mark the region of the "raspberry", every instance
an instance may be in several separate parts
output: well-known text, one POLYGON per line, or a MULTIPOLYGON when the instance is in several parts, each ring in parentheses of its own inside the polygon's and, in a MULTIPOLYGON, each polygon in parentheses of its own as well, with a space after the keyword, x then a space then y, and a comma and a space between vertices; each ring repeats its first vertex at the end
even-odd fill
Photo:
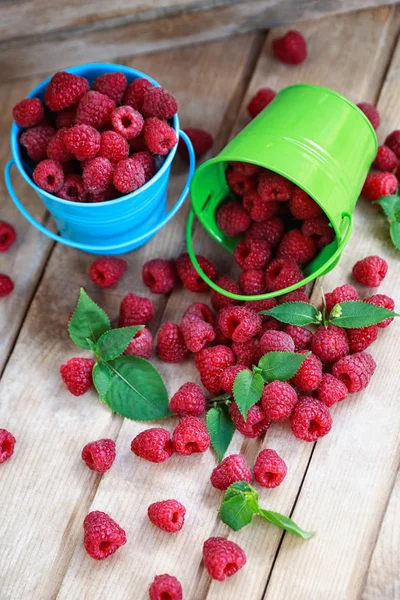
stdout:
POLYGON ((271 420, 264 412, 261 407, 261 403, 257 403, 251 407, 247 414, 246 421, 243 418, 235 402, 232 402, 229 406, 229 412, 236 429, 243 435, 250 438, 255 438, 260 436, 265 433, 271 424, 271 420))
POLYGON ((268 266, 265 272, 265 281, 268 291, 276 291, 288 287, 297 283, 303 279, 303 274, 296 262, 290 257, 275 258, 268 266))
POLYGON ((68 389, 73 395, 78 396, 82 395, 90 389, 93 383, 92 378, 92 372, 95 361, 87 358, 71 358, 60 366, 60 373, 63 380, 68 389))
POLYGON ((350 351, 347 335, 345 330, 330 323, 327 327, 323 326, 318 327, 318 328, 313 335, 311 343, 312 352, 324 362, 334 362, 347 355, 350 351))
POLYGON ((145 182, 149 181, 152 178, 156 171, 155 161, 152 155, 147 151, 141 151, 135 153, 131 156, 131 160, 138 163, 143 167, 145 179, 145 182))
POLYGON ((337 304, 348 301, 354 301, 358 300, 358 293, 356 289, 351 284, 345 284, 336 288, 331 292, 325 293, 325 298, 326 310, 329 314, 333 307, 337 304))
POLYGON ((260 344, 259 339, 253 338, 243 342, 234 342, 232 345, 232 350, 236 357, 238 363, 247 367, 249 367, 258 362, 262 355, 260 348, 260 344))
MULTIPOLYGON (((178 275, 186 289, 193 292, 203 292, 208 290, 208 284, 204 282, 195 269, 187 252, 180 255, 176 261, 176 266, 178 275)), ((196 255, 197 260, 204 272, 210 279, 214 281, 216 277, 216 267, 212 262, 200 255, 196 255)))
POLYGON ((246 295, 255 295, 264 293, 266 289, 264 271, 257 269, 252 269, 245 271, 243 271, 239 277, 239 281, 238 282, 242 293, 246 295))
POLYGON ((316 250, 315 244, 312 238, 304 236, 299 229, 294 229, 287 232, 284 236, 278 248, 277 253, 277 258, 286 257, 293 258, 297 264, 302 265, 310 261, 315 254, 316 250))
POLYGON ((252 190, 255 190, 257 186, 257 181, 255 177, 243 173, 238 171, 231 167, 226 170, 226 180, 228 185, 232 192, 238 196, 242 196, 252 190))
POLYGON ((295 351, 303 350, 310 348, 312 337, 312 332, 304 327, 299 326, 295 325, 286 324, 282 330, 291 337, 294 343, 294 347, 295 351))
POLYGON ((143 167, 139 162, 135 162, 130 158, 118 162, 114 170, 113 181, 115 187, 124 194, 127 194, 132 192, 144 185, 145 181, 145 176, 143 167))
POLYGON ((201 302, 196 302, 188 306, 183 316, 190 315, 194 315, 205 322, 214 325, 215 317, 214 313, 212 311, 209 306, 201 302))
POLYGON ((65 200, 76 202, 87 202, 87 196, 83 180, 81 176, 77 174, 69 174, 65 176, 63 185, 57 194, 57 196, 65 200))
POLYGON ((118 193, 114 186, 110 185, 105 190, 93 192, 86 192, 86 202, 91 203, 99 202, 103 202, 114 199, 119 197, 118 193))
POLYGON ((103 157, 108 159, 112 162, 118 162, 128 158, 129 154, 129 145, 125 138, 124 138, 118 133, 114 131, 105 131, 101 133, 100 148, 98 154, 99 157, 103 157))
POLYGON ((233 387, 236 377, 240 372, 244 370, 248 370, 246 366, 241 364, 237 364, 228 367, 222 371, 220 378, 220 384, 223 390, 229 394, 233 395, 233 387))
POLYGON ((295 219, 304 220, 308 220, 312 218, 320 217, 323 213, 323 212, 319 205, 305 192, 301 189, 296 186, 293 193, 292 197, 289 203, 290 210, 292 214, 295 219))
POLYGON ((128 345, 124 353, 124 354, 129 355, 136 356, 147 359, 151 356, 153 348, 153 337, 151 333, 147 328, 143 328, 138 331, 128 345))
POLYGON ((96 91, 89 91, 84 95, 80 101, 77 109, 75 122, 78 124, 84 124, 89 125, 97 129, 103 127, 106 123, 110 121, 111 114, 115 107, 115 102, 105 95, 96 91))
POLYGON ((244 342, 255 336, 261 328, 261 317, 257 313, 250 309, 243 306, 229 306, 221 310, 218 319, 218 325, 224 335, 236 342, 244 342))
POLYGON ((283 421, 289 417, 297 400, 297 395, 294 389, 289 383, 276 380, 264 386, 261 401, 263 411, 271 421, 283 421))
POLYGON ((131 106, 136 110, 141 111, 144 99, 144 96, 147 91, 153 87, 153 86, 147 79, 143 78, 138 78, 133 81, 127 88, 124 94, 123 99, 123 104, 131 106))
POLYGON ((260 88, 256 93, 251 99, 247 105, 247 111, 251 118, 255 118, 276 96, 276 92, 269 88, 260 88))
POLYGON ((125 75, 121 72, 115 72, 111 73, 106 73, 96 78, 92 86, 93 90, 102 94, 108 97, 116 104, 120 104, 128 84, 125 75))
POLYGON ((223 459, 213 470, 210 479, 211 483, 214 488, 221 490, 225 490, 232 484, 238 481, 246 481, 251 483, 252 479, 252 472, 247 468, 244 456, 240 454, 233 454, 223 459))
POLYGON ((294 342, 292 338, 288 334, 281 331, 267 330, 263 335, 260 340, 260 350, 262 355, 272 351, 289 352, 294 352, 294 342))
POLYGON ((178 103, 173 95, 161 87, 152 87, 146 91, 143 98, 143 105, 142 103, 141 111, 145 117, 156 117, 162 120, 167 120, 173 117, 178 112, 178 103))
POLYGON ((145 120, 143 128, 143 131, 145 143, 151 153, 162 155, 166 155, 178 142, 175 130, 165 122, 155 117, 152 117, 145 120))
MULTIPOLYGON (((196 160, 198 160, 204 155, 212 148, 214 141, 212 135, 208 132, 202 129, 194 128, 188 128, 183 130, 189 138, 192 144, 195 155, 196 160)), ((189 156, 187 148, 185 143, 180 138, 178 146, 178 152, 183 159, 188 162, 189 156)))
POLYGON ((378 111, 374 105, 367 103, 364 102, 362 103, 357 104, 358 108, 362 111, 371 123, 373 127, 375 130, 379 127, 380 121, 380 116, 378 111))
POLYGON ((306 293, 300 290, 295 290, 293 291, 283 295, 278 298, 278 302, 279 304, 291 302, 305 302, 309 304, 310 300, 306 293))
POLYGON ((64 181, 64 175, 61 163, 48 159, 38 163, 33 173, 34 182, 41 188, 48 192, 53 194, 57 192, 62 188, 64 181))
POLYGON ((258 176, 263 170, 263 168, 259 166, 252 163, 238 161, 234 161, 229 163, 232 171, 245 177, 258 176))
MULTIPOLYGON (((320 358, 314 354, 310 354, 304 361, 292 380, 293 385, 302 391, 311 391, 316 389, 319 387, 322 377, 322 364, 320 358)), ((298 352, 301 354, 307 353, 307 350, 298 352)))
POLYGON ((184 506, 179 501, 172 499, 153 503, 148 507, 148 516, 151 522, 160 529, 167 532, 172 533, 180 531, 183 527, 186 510, 184 506))
POLYGON ((25 98, 15 105, 12 110, 12 114, 15 121, 19 127, 24 128, 32 127, 39 124, 44 118, 44 109, 41 101, 37 98, 25 98))
POLYGON ((127 268, 127 264, 125 260, 114 257, 100 257, 91 263, 89 270, 89 278, 101 288, 110 288, 116 285, 120 279, 121 279, 127 268))
POLYGON ((349 393, 356 393, 366 388, 376 368, 376 363, 370 354, 364 352, 360 352, 343 358, 333 365, 332 370, 332 374, 345 384, 349 393))
POLYGON ((273 247, 277 246, 281 240, 284 234, 284 224, 281 218, 276 216, 274 216, 263 222, 253 222, 246 232, 246 239, 262 239, 268 242, 273 247))
POLYGON ((263 269, 271 259, 271 249, 267 241, 257 239, 252 239, 245 241, 240 241, 236 246, 233 255, 234 260, 243 270, 256 269, 263 269))
POLYGON ((13 226, 7 222, 0 220, 0 252, 6 252, 12 245, 16 240, 17 235, 15 230, 13 226))
MULTIPOLYGON (((237 300, 225 296, 214 290, 212 290, 210 298, 212 306, 216 311, 220 310, 225 307, 238 304, 237 300)), ((232 278, 227 275, 223 275, 216 280, 216 284, 221 288, 232 293, 236 294, 240 294, 240 290, 239 286, 232 278)))
POLYGON ((396 154, 388 146, 382 145, 378 147, 377 154, 374 161, 372 165, 376 170, 389 172, 395 170, 398 164, 398 160, 396 154))
POLYGON ((328 219, 324 217, 310 219, 304 222, 302 226, 301 231, 303 235, 310 238, 314 241, 317 248, 322 248, 329 244, 335 237, 335 233, 333 229, 330 225, 328 219))
POLYGON ((236 200, 231 200, 221 206, 220 206, 217 212, 217 222, 218 226, 225 235, 232 237, 239 235, 247 230, 251 223, 251 218, 240 202, 236 200))
POLYGON ((136 110, 130 106, 121 106, 114 109, 111 113, 111 120, 114 130, 126 139, 137 137, 141 132, 143 128, 144 122, 143 116, 136 110))
POLYGON ((160 259, 154 259, 144 263, 142 270, 142 277, 145 284, 148 287, 152 293, 161 294, 167 294, 172 291, 178 282, 178 279, 174 263, 171 261, 160 259))
MULTIPOLYGON (((268 310, 276 306, 278 302, 273 297, 269 299, 252 301, 248 301, 244 303, 244 307, 248 308, 258 313, 264 310, 268 310)), ((263 323, 269 322, 272 318, 266 315, 260 315, 263 323)))
POLYGON ((154 303, 147 298, 139 296, 133 293, 128 293, 122 300, 120 306, 119 327, 124 327, 136 325, 145 325, 151 321, 154 315, 155 309, 154 303))
POLYGON ((75 125, 73 127, 66 131, 63 139, 65 147, 70 152, 80 161, 87 159, 94 158, 99 150, 101 137, 99 132, 91 126, 83 124, 75 125))
POLYGON ((74 159, 74 157, 71 153, 67 151, 64 145, 64 136, 67 130, 68 129, 64 128, 58 130, 55 134, 50 140, 47 146, 46 152, 48 158, 62 163, 70 161, 74 159))
POLYGON ((156 348, 159 358, 163 361, 169 363, 178 363, 184 360, 188 352, 182 332, 179 326, 171 322, 165 322, 160 328, 157 335, 157 344, 156 348))
POLYGON ((302 63, 307 58, 307 47, 305 39, 299 31, 295 30, 289 30, 284 36, 273 40, 272 47, 274 55, 282 62, 286 64, 295 65, 302 63))
POLYGON ((126 543, 126 532, 107 514, 100 511, 92 511, 86 517, 84 521, 84 545, 87 552, 90 556, 96 560, 103 560, 116 552, 118 548, 126 543))
POLYGON ((84 461, 91 470, 101 473, 108 471, 111 467, 115 459, 116 453, 115 441, 111 439, 102 439, 97 441, 91 442, 84 446, 81 455, 84 461))
POLYGON ((243 197, 243 205, 246 210, 250 215, 253 220, 257 222, 262 222, 272 217, 278 211, 279 203, 274 201, 267 201, 263 200, 256 190, 252 190, 245 193, 243 197))
POLYGON ((204 565, 211 578, 219 581, 223 581, 228 577, 233 575, 246 564, 246 554, 236 543, 221 537, 211 537, 203 543, 203 557, 204 565))
POLYGON ((195 364, 200 374, 201 381, 204 387, 211 392, 216 394, 220 392, 221 388, 220 381, 220 377, 223 370, 227 367, 236 363, 235 357, 231 349, 223 345, 217 345, 211 348, 205 348, 195 355, 195 364))
POLYGON ((264 171, 260 177, 257 190, 262 200, 266 202, 275 201, 282 202, 290 199, 294 190, 294 185, 289 181, 276 173, 269 171, 264 171))
POLYGON ((379 329, 377 325, 372 325, 367 327, 361 328, 357 328, 349 329, 347 333, 350 349, 352 353, 362 352, 364 350, 374 342, 378 338, 379 329))
POLYGON ((328 407, 318 399, 308 396, 304 396, 299 399, 293 410, 290 421, 290 426, 292 431, 296 438, 309 442, 313 442, 329 433, 332 426, 332 419, 328 407))
POLYGON ((44 125, 31 128, 24 132, 20 137, 20 144, 25 147, 28 155, 33 161, 38 162, 45 159, 47 155, 47 148, 50 141, 55 134, 55 130, 50 126, 44 125))
POLYGON ((0 297, 4 297, 8 295, 12 292, 14 288, 14 284, 12 280, 8 275, 1 273, 0 274, 0 297))
POLYGON ((400 130, 396 130, 392 132, 386 137, 384 144, 392 150, 399 159, 400 153, 400 130))
POLYGON ((113 176, 114 168, 111 162, 107 158, 101 157, 96 157, 88 162, 84 167, 82 177, 87 191, 91 192, 104 191, 113 181, 113 176))
POLYGON ((284 460, 279 456, 275 450, 269 449, 263 449, 258 455, 254 467, 254 477, 258 484, 266 488, 274 488, 280 485, 284 479, 287 473, 287 466, 284 460))
MULTIPOLYGON (((365 302, 388 309, 394 311, 395 307, 395 303, 394 303, 393 299, 386 295, 382 294, 377 294, 363 300, 365 302)), ((383 321, 377 324, 378 328, 384 328, 388 326, 394 319, 389 317, 383 321)))
POLYGON ((378 287, 387 274, 388 269, 388 265, 386 261, 378 256, 369 256, 355 263, 352 272, 355 279, 360 283, 366 286, 373 287, 378 287))
POLYGON ((196 353, 203 349, 206 345, 215 339, 215 332, 212 325, 192 314, 190 314, 183 317, 180 326, 186 346, 190 351, 196 353))
POLYGON ((131 450, 136 456, 155 463, 161 463, 168 459, 173 454, 173 447, 170 434, 166 429, 159 427, 154 427, 143 431, 134 438, 131 443, 131 450))
POLYGON ((76 110, 72 109, 68 109, 58 113, 56 117, 56 129, 68 128, 72 127, 75 123, 76 114, 76 110))
POLYGON ((183 596, 182 587, 179 581, 175 577, 168 574, 156 575, 149 589, 149 596, 150 600, 182 600, 183 596))
POLYGON ((375 172, 368 174, 361 192, 366 199, 372 202, 384 196, 392 195, 396 193, 398 186, 398 181, 395 175, 389 172, 375 172))
POLYGON ((204 413, 205 409, 206 400, 200 387, 196 384, 191 382, 187 382, 180 387, 175 393, 170 400, 169 405, 170 410, 176 413, 180 416, 195 416, 197 417, 204 413))
POLYGON ((46 89, 44 96, 44 103, 53 111, 60 111, 71 106, 75 106, 89 89, 89 82, 84 78, 74 74, 65 72, 57 72, 51 79, 46 89))
POLYGON ((325 373, 322 378, 321 382, 318 388, 318 399, 322 402, 329 408, 338 402, 345 400, 347 397, 348 391, 346 385, 341 381, 329 373, 325 373))
POLYGON ((185 456, 191 455, 193 453, 201 453, 207 451, 210 445, 210 438, 206 426, 200 418, 193 416, 186 416, 181 418, 173 433, 172 439, 174 450, 179 454, 185 456))
POLYGON ((5 429, 0 429, 0 464, 6 462, 13 454, 16 441, 15 437, 11 433, 5 429))

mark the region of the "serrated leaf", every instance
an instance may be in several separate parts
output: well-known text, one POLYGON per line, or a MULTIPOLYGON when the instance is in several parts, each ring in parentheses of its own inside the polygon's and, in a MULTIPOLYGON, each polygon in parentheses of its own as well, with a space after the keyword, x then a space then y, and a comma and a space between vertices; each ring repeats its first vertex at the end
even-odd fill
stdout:
POLYGON ((390 235, 392 242, 396 249, 400 250, 400 222, 398 221, 393 221, 390 225, 390 235))
POLYGON ((287 324, 302 326, 310 324, 320 324, 322 319, 321 312, 312 305, 308 303, 299 301, 300 302, 289 302, 280 304, 270 309, 262 311, 259 314, 271 316, 280 321, 287 324))
POLYGON ((311 353, 301 354, 289 352, 270 352, 261 357, 258 365, 261 370, 263 379, 267 382, 270 382, 275 380, 286 381, 292 378, 297 372, 306 358, 311 353))
POLYGON ((172 415, 168 405, 168 392, 160 374, 148 360, 134 356, 121 356, 106 364, 112 370, 113 376, 105 398, 106 403, 115 412, 127 418, 141 421, 158 419, 172 415))
POLYGON ((375 201, 375 202, 381 206, 387 218, 392 221, 397 221, 400 217, 400 197, 397 195, 392 195, 390 196, 385 196, 375 201))
POLYGON ((248 482, 244 481, 239 481, 230 485, 226 491, 224 495, 223 501, 227 501, 232 497, 239 494, 251 494, 258 503, 259 497, 260 497, 258 493, 248 482))
POLYGON ((335 325, 344 328, 362 328, 379 323, 389 317, 399 316, 398 314, 385 308, 377 306, 361 301, 345 301, 336 306, 340 307, 339 316, 330 319, 330 322, 335 325))
POLYGON ((92 373, 93 382, 96 389, 99 395, 100 401, 105 401, 105 397, 106 395, 113 376, 113 373, 105 363, 96 362, 93 368, 92 373))
POLYGON ((215 408, 212 408, 207 412, 206 419, 208 431, 210 436, 211 444, 217 454, 219 462, 223 459, 225 453, 232 439, 235 429, 227 406, 222 404, 215 408))
POLYGON ((303 530, 293 521, 289 518, 279 513, 263 509, 259 509, 258 514, 271 523, 282 529, 303 539, 307 539, 311 538, 314 534, 303 530))
POLYGON ((246 421, 247 414, 250 408, 260 400, 264 385, 263 377, 258 373, 248 370, 243 370, 236 376, 233 387, 234 398, 239 410, 245 421, 246 421))
POLYGON ((107 361, 115 359, 123 353, 137 332, 145 326, 139 325, 137 326, 133 326, 114 329, 108 331, 103 334, 98 341, 97 348, 100 357, 103 361, 107 361))
POLYGON ((70 337, 78 347, 85 349, 91 349, 86 338, 89 338, 95 345, 103 333, 110 329, 110 320, 106 314, 86 293, 83 288, 81 288, 78 302, 73 314, 69 322, 68 329, 70 337))
POLYGON ((252 520, 253 516, 257 510, 257 504, 255 504, 251 497, 240 494, 232 496, 229 500, 223 502, 220 508, 220 517, 223 522, 235 531, 237 531, 249 524, 252 520))

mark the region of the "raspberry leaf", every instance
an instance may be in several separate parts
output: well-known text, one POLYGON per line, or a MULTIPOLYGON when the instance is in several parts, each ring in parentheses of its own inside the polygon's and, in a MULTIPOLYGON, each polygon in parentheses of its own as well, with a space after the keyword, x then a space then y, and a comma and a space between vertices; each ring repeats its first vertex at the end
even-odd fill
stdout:
POLYGON ((303 539, 308 539, 314 535, 313 533, 307 532, 302 529, 293 521, 289 518, 279 513, 259 508, 258 513, 261 517, 280 528, 299 537, 303 539))
POLYGON ((387 218, 391 221, 396 221, 400 220, 400 196, 396 195, 389 196, 384 196, 375 201, 375 203, 379 204, 382 208, 387 218))
POLYGON ((102 335, 98 341, 97 348, 97 352, 100 359, 104 361, 113 360, 122 354, 138 331, 144 327, 142 324, 137 326, 133 326, 113 329, 102 334, 102 335))
POLYGON ((386 318, 399 316, 398 314, 385 308, 361 301, 346 301, 334 306, 331 312, 334 316, 330 319, 330 323, 343 328, 361 328, 376 324, 385 320, 386 318))
POLYGON ((258 502, 259 500, 259 495, 251 485, 244 481, 234 482, 226 491, 220 509, 220 516, 221 520, 235 531, 239 530, 251 522, 254 514, 258 514, 259 508, 258 502))
POLYGON ((220 462, 223 458, 225 453, 232 439, 235 429, 227 406, 222 404, 217 407, 213 407, 207 412, 206 419, 208 431, 210 436, 211 444, 217 455, 220 462))
POLYGON ((73 314, 69 322, 68 329, 70 337, 78 347, 85 349, 92 349, 87 340, 88 337, 95 345, 103 333, 109 330, 111 326, 109 318, 103 310, 88 296, 83 288, 81 288, 78 302, 73 314))
POLYGON ((259 314, 271 316, 280 321, 287 324, 302 326, 310 324, 320 324, 322 320, 322 313, 312 305, 305 302, 297 301, 299 302, 289 302, 281 304, 267 310, 260 311, 259 314))
POLYGON ((400 250, 400 216, 398 221, 393 221, 390 225, 390 236, 394 246, 396 247, 396 249, 400 250))
POLYGON ((104 402, 113 374, 112 372, 106 364, 102 362, 96 362, 93 368, 92 373, 93 382, 96 389, 99 395, 100 400, 104 402))
POLYGON ((268 383, 275 380, 286 381, 292 378, 297 373, 303 362, 311 353, 301 354, 290 352, 269 352, 260 359, 258 366, 261 370, 264 381, 268 383))
POLYGON ((243 370, 236 376, 233 387, 234 399, 244 420, 246 420, 247 414, 250 408, 260 400, 263 391, 264 383, 263 377, 258 373, 247 370, 243 370))

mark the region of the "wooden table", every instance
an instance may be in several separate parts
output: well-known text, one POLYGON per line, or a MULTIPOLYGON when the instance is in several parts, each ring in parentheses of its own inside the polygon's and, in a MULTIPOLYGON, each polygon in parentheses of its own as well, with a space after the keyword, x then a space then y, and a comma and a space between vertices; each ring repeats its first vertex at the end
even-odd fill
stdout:
MULTIPOLYGON (((127 257, 130 269, 115 290, 102 292, 88 280, 87 271, 93 257, 53 243, 29 226, 14 208, 1 182, 1 217, 15 224, 19 240, 10 252, 0 256, 0 272, 10 273, 17 285, 13 294, 0 301, 0 426, 11 430, 18 440, 14 457, 0 468, 0 600, 95 600, 108 597, 118 600, 147 598, 147 589, 155 574, 174 573, 183 584, 186 599, 363 600, 400 598, 400 557, 399 528, 400 478, 396 477, 399 462, 400 414, 398 401, 399 323, 384 331, 371 350, 379 366, 368 390, 333 408, 334 430, 315 445, 295 440, 285 424, 272 427, 264 439, 250 440, 236 434, 229 452, 243 452, 250 465, 262 446, 275 448, 286 460, 290 472, 281 488, 262 492, 263 505, 291 516, 304 528, 318 533, 306 543, 268 524, 254 523, 236 534, 223 525, 217 515, 221 494, 209 485, 209 475, 217 460, 212 452, 155 465, 135 458, 130 451, 130 440, 147 425, 120 419, 98 402, 94 391, 76 399, 66 391, 58 372, 59 365, 78 352, 68 338, 66 325, 81 285, 115 320, 121 297, 129 291, 146 293, 140 277, 142 263, 154 256, 174 257, 184 249, 184 229, 189 203, 155 239, 127 257), (85 554, 82 543, 82 521, 93 508, 108 512, 127 530, 128 544, 108 560, 97 564, 85 554), (247 551, 248 565, 224 584, 210 580, 201 563, 201 544, 210 535, 223 535, 238 542, 247 551), (185 528, 172 538, 150 525, 145 512, 151 501, 175 496, 188 507, 185 528), (103 476, 90 472, 80 459, 80 450, 88 441, 111 436, 117 443, 117 458, 111 470, 103 476)), ((201 126, 211 131, 216 139, 214 154, 247 122, 246 101, 263 84, 278 89, 295 82, 312 82, 332 87, 355 101, 376 101, 382 116, 379 138, 399 126, 400 84, 399 8, 391 7, 305 23, 299 26, 309 43, 309 59, 298 68, 286 67, 272 58, 270 48, 274 31, 150 55, 118 60, 149 73, 178 95, 182 126, 201 126)), ((389 243, 385 219, 363 200, 357 205, 355 231, 338 267, 314 285, 313 298, 349 280, 354 261, 372 253, 386 257, 390 273, 379 290, 399 299, 399 256, 389 243)), ((1 165, 9 158, 8 137, 11 106, 40 81, 38 77, 27 77, 0 84, 1 165)), ((179 320, 186 305, 196 297, 179 289, 169 297, 155 297, 157 312, 152 325, 154 333, 163 320, 179 320)), ((159 365, 171 394, 186 380, 198 380, 192 360, 177 366, 159 365)), ((194 236, 197 250, 216 260, 221 269, 230 267, 229 256, 222 259, 207 235, 198 227, 194 236)), ((17 190, 37 218, 47 224, 50 219, 34 194, 15 176, 17 190)), ((170 181, 170 199, 175 199, 185 180, 185 167, 179 162, 170 181)), ((173 418, 164 424, 172 430, 173 418)))

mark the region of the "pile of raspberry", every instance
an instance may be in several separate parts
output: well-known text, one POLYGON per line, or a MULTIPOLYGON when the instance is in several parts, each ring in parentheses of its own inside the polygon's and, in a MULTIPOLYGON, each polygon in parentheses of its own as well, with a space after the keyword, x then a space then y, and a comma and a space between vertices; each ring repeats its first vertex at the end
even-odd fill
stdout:
POLYGON ((18 140, 33 172, 33 180, 42 189, 60 198, 74 202, 101 202, 114 199, 137 190, 153 177, 163 157, 177 144, 177 136, 171 122, 179 107, 173 95, 161 87, 155 86, 145 78, 138 78, 129 83, 125 75, 119 71, 104 74, 95 79, 91 88, 88 79, 71 73, 58 72, 51 79, 45 91, 43 101, 36 97, 24 99, 13 107, 13 118, 22 131, 18 140))

